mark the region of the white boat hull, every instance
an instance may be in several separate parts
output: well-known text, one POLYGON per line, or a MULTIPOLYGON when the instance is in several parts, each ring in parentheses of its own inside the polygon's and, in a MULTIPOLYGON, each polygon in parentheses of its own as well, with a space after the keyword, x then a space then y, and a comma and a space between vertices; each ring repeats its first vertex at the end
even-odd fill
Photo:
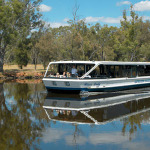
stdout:
POLYGON ((122 78, 96 79, 76 79, 58 78, 43 78, 43 81, 45 86, 48 91, 51 90, 55 91, 59 90, 64 91, 100 91, 111 91, 129 89, 134 88, 138 88, 143 87, 150 86, 150 76, 146 76, 146 77, 126 78, 122 78))

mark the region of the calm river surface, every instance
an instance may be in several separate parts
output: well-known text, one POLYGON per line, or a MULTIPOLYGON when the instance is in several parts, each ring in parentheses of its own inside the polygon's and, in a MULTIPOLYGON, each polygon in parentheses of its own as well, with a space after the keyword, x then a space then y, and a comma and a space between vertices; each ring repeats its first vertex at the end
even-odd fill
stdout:
POLYGON ((48 150, 53 149, 60 149, 67 150, 71 149, 75 150, 108 149, 121 150, 119 149, 142 150, 150 150, 150 89, 135 90, 118 93, 107 93, 95 95, 90 95, 86 94, 81 96, 77 95, 55 94, 46 93, 43 83, 35 81, 28 81, 26 82, 22 81, 21 83, 13 82, 0 82, 0 150, 4 150, 15 149, 15 150, 38 149, 48 150))

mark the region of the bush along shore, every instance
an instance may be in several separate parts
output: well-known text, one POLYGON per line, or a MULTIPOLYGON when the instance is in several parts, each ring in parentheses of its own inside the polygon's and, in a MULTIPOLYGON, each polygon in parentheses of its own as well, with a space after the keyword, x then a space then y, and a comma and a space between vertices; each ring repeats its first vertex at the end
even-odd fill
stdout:
POLYGON ((5 73, 0 73, 0 80, 9 80, 20 79, 24 80, 22 79, 42 79, 44 76, 44 72, 3 72, 5 73))

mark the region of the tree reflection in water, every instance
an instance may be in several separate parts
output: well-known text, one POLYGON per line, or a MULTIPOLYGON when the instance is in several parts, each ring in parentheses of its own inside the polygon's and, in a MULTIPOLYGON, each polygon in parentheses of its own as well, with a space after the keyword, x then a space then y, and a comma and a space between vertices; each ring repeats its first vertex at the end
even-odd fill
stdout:
MULTIPOLYGON (((131 140, 133 135, 134 135, 135 132, 137 132, 137 128, 142 129, 141 125, 144 121, 145 122, 150 119, 150 111, 145 111, 147 112, 142 112, 135 115, 130 116, 126 118, 122 119, 123 124, 122 131, 123 135, 125 135, 128 129, 129 135, 129 139, 131 140)), ((145 99, 137 101, 127 102, 129 103, 124 104, 126 108, 128 108, 130 111, 130 113, 135 112, 137 112, 143 109, 150 108, 150 98, 146 98, 148 99, 145 99)))
POLYGON ((42 132, 46 125, 47 126, 48 121, 45 117, 45 113, 42 107, 44 100, 44 95, 39 93, 44 90, 43 89, 43 85, 41 84, 34 84, 6 83, 0 83, 0 134, 1 132, 0 141, 0 149, 30 149, 32 145, 33 149, 38 149, 37 144, 38 146, 37 142, 39 142, 39 138, 37 138, 42 136, 42 132))

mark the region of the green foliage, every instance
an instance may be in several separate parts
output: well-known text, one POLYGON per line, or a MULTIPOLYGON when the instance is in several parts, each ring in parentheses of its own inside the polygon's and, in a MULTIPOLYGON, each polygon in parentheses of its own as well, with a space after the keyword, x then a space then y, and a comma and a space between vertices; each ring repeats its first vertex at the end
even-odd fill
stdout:
POLYGON ((120 49, 122 57, 121 59, 125 61, 139 61, 144 60, 143 58, 144 56, 141 47, 146 42, 147 44, 147 40, 150 39, 148 35, 150 33, 149 28, 150 23, 148 22, 143 22, 141 17, 140 19, 137 14, 133 11, 133 8, 131 4, 131 8, 130 15, 131 18, 128 22, 126 15, 126 11, 124 11, 123 16, 124 20, 122 21, 121 22, 121 34, 118 40, 118 42, 120 49), (149 24, 148 26, 146 25, 149 24), (145 31, 146 29, 146 33, 145 31))
POLYGON ((120 21, 121 27, 114 27, 106 25, 102 26, 98 23, 92 26, 88 25, 84 20, 79 20, 79 17, 77 15, 77 10, 80 8, 76 6, 73 13, 73 19, 68 21, 69 25, 70 26, 66 26, 57 28, 52 28, 48 27, 45 29, 43 24, 39 19, 41 15, 39 13, 36 9, 39 3, 39 0, 33 0, 35 1, 27 0, 23 1, 15 0, 10 0, 6 1, 1 1, 0 6, 1 10, 0 15, 1 18, 0 23, 1 36, 0 41, 2 46, 0 48, 0 70, 2 70, 5 55, 5 62, 11 62, 15 60, 18 64, 21 63, 20 66, 26 65, 30 57, 31 63, 35 63, 35 70, 37 63, 42 63, 45 69, 49 61, 58 60, 100 60, 129 61, 149 61, 150 59, 149 49, 150 41, 150 21, 145 21, 134 12, 132 4, 130 11, 130 17, 127 17, 125 9, 123 12, 123 20, 120 21), (31 30, 38 27, 36 31, 31 33, 31 30), (29 40, 25 47, 23 43, 27 40, 29 40), (20 46, 20 41, 23 41, 22 46, 20 46))
POLYGON ((73 20, 69 20, 70 26, 65 27, 53 28, 49 28, 41 37, 37 46, 39 48, 40 58, 44 64, 44 65, 48 63, 48 61, 55 60, 104 60, 127 61, 149 61, 149 53, 150 29, 150 22, 148 21, 144 22, 133 10, 131 5, 130 17, 131 19, 129 20, 126 15, 126 11, 123 12, 123 19, 121 22, 121 28, 106 25, 102 26, 98 23, 92 26, 88 26, 83 20, 77 21, 76 16, 74 16, 73 20), (46 55, 49 54, 49 56, 46 55))
POLYGON ((38 62, 39 56, 40 51, 38 47, 36 47, 36 44, 39 40, 43 33, 43 31, 42 33, 40 28, 39 31, 36 31, 31 34, 30 40, 29 47, 31 51, 30 56, 33 64, 34 62, 35 66, 35 70, 36 70, 36 66, 38 62))
POLYGON ((26 44, 27 43, 20 42, 20 44, 19 44, 17 49, 15 49, 15 60, 18 65, 20 68, 21 70, 23 66, 27 66, 29 60, 27 47, 26 44))
POLYGON ((38 51, 39 49, 39 56, 42 63, 44 67, 44 69, 45 69, 49 61, 50 61, 56 58, 54 57, 57 56, 57 51, 55 51, 57 48, 55 42, 53 38, 53 34, 49 32, 46 31, 46 32, 39 40, 36 44, 35 47, 38 51))
POLYGON ((40 19, 41 16, 38 11, 38 7, 40 0, 4 0, 0 1, 0 25, 0 46, 1 44, 0 51, 0 72, 4 71, 3 70, 4 59, 6 52, 10 49, 6 48, 10 46, 15 48, 18 47, 18 41, 23 40, 25 40, 30 34, 32 29, 38 28, 41 22, 40 19))

